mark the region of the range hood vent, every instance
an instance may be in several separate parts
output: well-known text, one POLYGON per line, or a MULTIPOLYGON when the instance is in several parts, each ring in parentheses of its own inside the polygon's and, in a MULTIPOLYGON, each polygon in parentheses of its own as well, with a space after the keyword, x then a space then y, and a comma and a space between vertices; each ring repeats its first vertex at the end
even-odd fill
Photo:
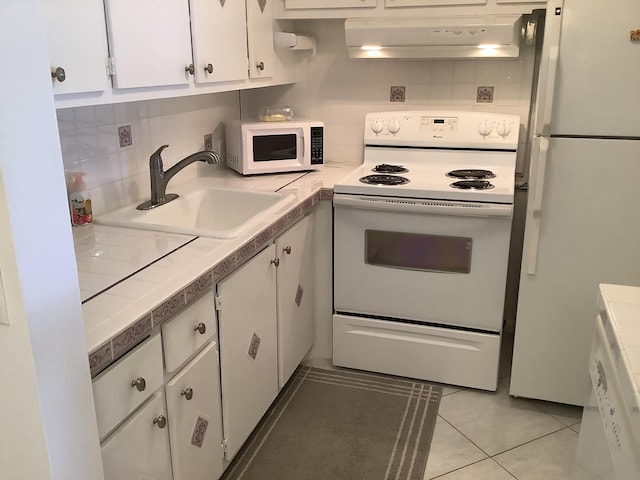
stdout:
POLYGON ((345 38, 349 56, 353 58, 403 58, 407 59, 452 58, 518 57, 519 53, 520 26, 521 16, 511 15, 493 15, 489 16, 468 17, 388 18, 350 18, 345 21, 345 38))

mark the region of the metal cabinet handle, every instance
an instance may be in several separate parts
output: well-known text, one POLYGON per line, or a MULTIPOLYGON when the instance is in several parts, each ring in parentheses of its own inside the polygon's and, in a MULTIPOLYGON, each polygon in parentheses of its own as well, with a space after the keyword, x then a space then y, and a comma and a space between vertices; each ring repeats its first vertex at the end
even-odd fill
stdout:
POLYGON ((158 426, 160 429, 164 429, 166 425, 166 417, 163 415, 159 415, 153 419, 153 424, 158 426))
POLYGON ((184 396, 187 401, 191 400, 193 397, 193 391, 191 387, 187 387, 187 388, 182 390, 181 392, 181 396, 184 396))
POLYGON ((283 252, 287 254, 291 254, 292 248, 290 245, 287 245, 287 246, 283 248, 283 252))
POLYGON ((194 65, 193 64, 189 64, 189 65, 185 67, 185 71, 189 73, 190 75, 194 75, 195 71, 194 65))
POLYGON ((210 63, 204 67, 204 71, 210 74, 214 73, 213 72, 213 65, 210 63))
POLYGON ((64 82, 66 79, 66 74, 65 70, 61 67, 57 67, 56 69, 51 72, 51 77, 59 82, 64 82))
POLYGON ((256 68, 261 71, 263 71, 265 67, 264 62, 261 61, 256 64, 256 68))
POLYGON ((199 322, 198 324, 194 326, 194 331, 196 331, 201 334, 205 334, 206 332, 206 326, 203 322, 199 322))
POLYGON ((133 387, 134 387, 140 392, 144 391, 146 388, 146 380, 142 377, 137 377, 136 379, 132 380, 131 385, 133 387))
POLYGON ((276 258, 271 260, 270 263, 276 266, 277 267, 279 266, 280 262, 279 258, 277 256, 276 258))

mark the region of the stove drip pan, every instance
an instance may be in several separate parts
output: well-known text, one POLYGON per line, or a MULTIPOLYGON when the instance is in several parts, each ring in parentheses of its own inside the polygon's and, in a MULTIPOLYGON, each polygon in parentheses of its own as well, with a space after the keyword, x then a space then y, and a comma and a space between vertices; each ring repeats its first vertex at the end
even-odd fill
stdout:
POLYGON ((376 173, 389 174, 406 173, 410 170, 401 165, 383 164, 378 164, 371 170, 376 173))
POLYGON ((368 176, 360 177, 359 181, 366 184, 375 185, 401 185, 409 183, 409 179, 408 178, 396 175, 366 175, 368 176))
POLYGON ((462 180, 452 183, 450 186, 454 188, 466 190, 472 189, 477 190, 486 190, 493 189, 494 185, 487 181, 479 180, 462 180))
POLYGON ((493 172, 489 170, 479 169, 460 169, 451 171, 446 174, 447 177, 474 180, 489 179, 497 177, 493 172))

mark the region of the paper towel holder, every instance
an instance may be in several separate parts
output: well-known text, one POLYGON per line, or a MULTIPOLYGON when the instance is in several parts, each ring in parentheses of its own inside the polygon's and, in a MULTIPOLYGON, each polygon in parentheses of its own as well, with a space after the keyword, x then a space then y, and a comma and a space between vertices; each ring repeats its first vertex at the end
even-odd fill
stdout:
POLYGON ((282 32, 274 32, 273 42, 275 48, 284 48, 292 50, 311 50, 311 59, 317 54, 317 42, 313 37, 302 35, 298 35, 294 33, 282 32))

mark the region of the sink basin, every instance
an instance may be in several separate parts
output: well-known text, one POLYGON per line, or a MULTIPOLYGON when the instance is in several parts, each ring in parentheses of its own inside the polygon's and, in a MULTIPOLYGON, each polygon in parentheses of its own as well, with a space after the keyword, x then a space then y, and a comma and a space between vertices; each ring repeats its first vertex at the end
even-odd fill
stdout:
POLYGON ((96 222, 109 225, 162 231, 164 232, 188 234, 218 238, 233 238, 255 225, 269 214, 282 210, 293 203, 295 199, 292 194, 268 192, 260 192, 210 187, 198 187, 181 191, 174 189, 181 195, 175 200, 147 211, 137 210, 134 205, 103 214, 96 218, 96 222))

